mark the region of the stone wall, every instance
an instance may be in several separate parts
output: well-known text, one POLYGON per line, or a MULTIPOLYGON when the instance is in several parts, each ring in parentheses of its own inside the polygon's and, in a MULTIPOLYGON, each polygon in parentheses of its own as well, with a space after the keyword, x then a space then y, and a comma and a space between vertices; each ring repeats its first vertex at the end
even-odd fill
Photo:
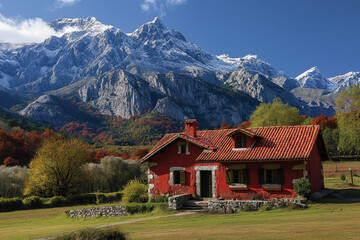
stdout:
POLYGON ((191 199, 192 197, 192 195, 190 194, 181 194, 183 195, 179 195, 173 196, 168 198, 168 206, 170 210, 178 210, 182 208, 184 202, 185 202, 191 199))
POLYGON ((211 200, 208 204, 208 208, 209 212, 216 213, 234 213, 242 211, 258 211, 261 207, 265 206, 269 209, 274 209, 290 207, 293 208, 306 208, 306 205, 295 199, 272 199, 268 201, 258 200, 243 201, 239 200, 211 200))
POLYGON ((104 207, 90 208, 78 210, 70 210, 65 213, 67 213, 69 217, 76 218, 87 218, 103 216, 112 217, 126 216, 129 215, 124 206, 111 206, 109 207, 104 207))

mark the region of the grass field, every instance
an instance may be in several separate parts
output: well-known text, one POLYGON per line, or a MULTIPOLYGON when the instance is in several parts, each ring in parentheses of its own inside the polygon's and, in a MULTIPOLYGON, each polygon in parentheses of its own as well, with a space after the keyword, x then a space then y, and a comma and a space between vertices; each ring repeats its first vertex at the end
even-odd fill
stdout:
MULTIPOLYGON (((280 210, 249 212, 227 215, 221 215, 199 214, 180 217, 147 220, 135 223, 118 226, 121 231, 128 233, 131 239, 240 239, 350 239, 360 239, 360 203, 347 203, 333 199, 333 201, 324 201, 324 203, 315 203, 309 204, 309 208, 305 210, 280 210)), ((65 211, 71 209, 87 208, 100 205, 82 206, 18 211, 5 213, 0 213, 0 240, 15 239, 29 239, 55 235, 90 227, 139 219, 145 219, 155 216, 162 216, 172 214, 159 212, 146 214, 141 214, 125 217, 106 217, 87 219, 71 219, 66 216, 65 211)), ((360 198, 360 178, 354 178, 355 186, 351 186, 345 181, 341 181, 339 175, 325 179, 325 188, 348 189, 346 197, 355 198, 360 198)), ((324 164, 324 170, 331 174, 342 168, 350 168, 355 169, 360 166, 360 162, 352 162, 336 163, 330 162, 324 164)))
POLYGON ((123 225, 117 228, 123 232, 128 233, 131 239, 360 239, 360 203, 353 203, 349 204, 311 204, 308 210, 275 210, 264 212, 244 212, 236 214, 226 215, 220 215, 200 214, 174 218, 154 220, 133 224, 123 225))
POLYGON ((88 206, 66 207, 18 211, 10 212, 0 213, 0 239, 3 240, 30 239, 55 235, 68 232, 71 232, 85 228, 114 223, 127 221, 155 216, 167 215, 171 213, 163 213, 161 212, 144 214, 140 214, 124 217, 103 217, 87 219, 73 219, 66 216, 65 211, 71 209, 78 209, 91 207, 108 206, 106 205, 86 205, 88 206))

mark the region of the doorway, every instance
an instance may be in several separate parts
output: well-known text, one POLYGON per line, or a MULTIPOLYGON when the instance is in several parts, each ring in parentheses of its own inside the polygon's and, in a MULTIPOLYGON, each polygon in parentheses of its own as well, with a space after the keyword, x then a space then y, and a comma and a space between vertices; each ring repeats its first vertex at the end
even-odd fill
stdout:
POLYGON ((213 172, 205 170, 207 171, 200 171, 200 193, 201 197, 208 198, 212 197, 212 173, 213 172))

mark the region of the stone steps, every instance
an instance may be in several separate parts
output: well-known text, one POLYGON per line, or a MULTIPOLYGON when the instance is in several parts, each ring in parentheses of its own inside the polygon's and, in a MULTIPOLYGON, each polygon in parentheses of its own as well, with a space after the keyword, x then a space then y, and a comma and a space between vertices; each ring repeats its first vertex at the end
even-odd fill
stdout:
POLYGON ((189 200, 185 202, 184 201, 183 207, 182 205, 181 211, 197 211, 201 212, 209 210, 208 209, 208 202, 205 201, 189 200))

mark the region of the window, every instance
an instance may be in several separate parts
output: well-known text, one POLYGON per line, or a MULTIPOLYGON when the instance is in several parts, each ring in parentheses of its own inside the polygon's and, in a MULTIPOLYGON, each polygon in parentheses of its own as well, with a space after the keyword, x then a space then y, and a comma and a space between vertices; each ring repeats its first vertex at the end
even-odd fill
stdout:
POLYGON ((283 170, 282 168, 272 169, 265 169, 261 168, 263 169, 259 169, 259 183, 262 184, 283 184, 283 170))
POLYGON ((247 148, 247 137, 245 136, 237 136, 236 139, 235 148, 247 148))
POLYGON ((230 169, 226 171, 226 180, 227 184, 235 184, 239 183, 240 184, 244 184, 248 183, 248 171, 245 167, 244 169, 230 169))
POLYGON ((173 184, 175 185, 176 184, 180 184, 180 171, 174 171, 173 174, 173 184))
MULTIPOLYGON (((174 170, 170 169, 170 185, 186 185, 186 171, 184 170, 174 170)), ((175 169, 184 169, 186 168, 179 167, 175 167, 175 169)))
POLYGON ((189 149, 189 143, 187 142, 179 142, 178 145, 178 154, 184 154, 184 153, 188 155, 190 154, 189 149))

